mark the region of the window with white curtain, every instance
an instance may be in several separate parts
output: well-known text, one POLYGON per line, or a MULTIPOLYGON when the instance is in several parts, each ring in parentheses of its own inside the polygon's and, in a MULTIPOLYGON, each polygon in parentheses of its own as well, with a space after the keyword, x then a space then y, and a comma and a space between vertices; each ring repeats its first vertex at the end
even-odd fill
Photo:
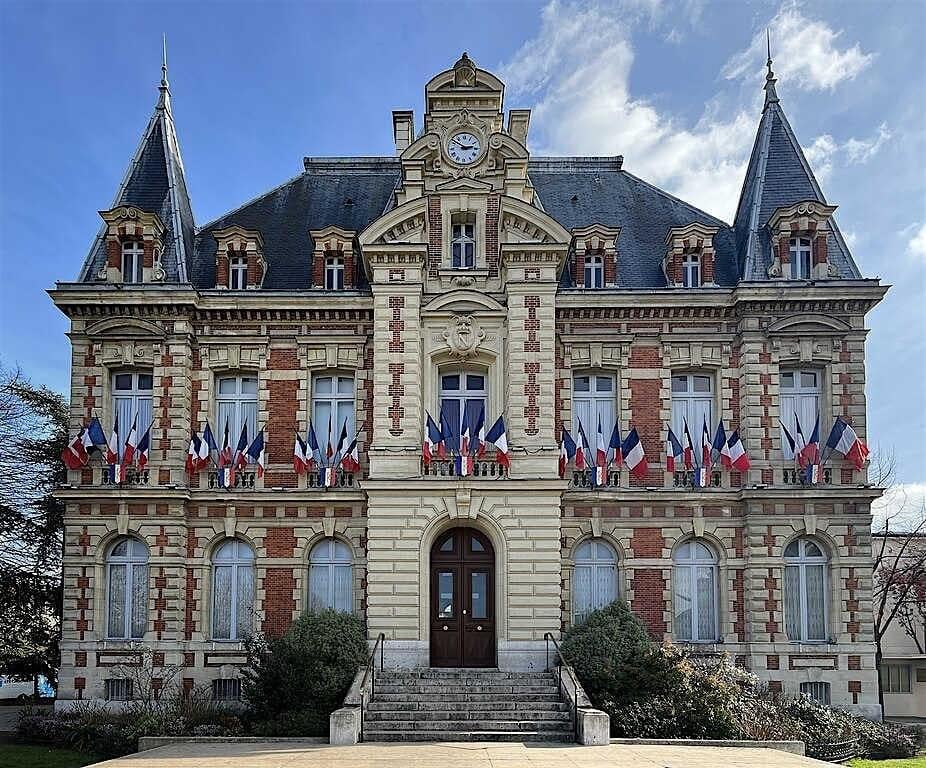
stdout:
POLYGON ((714 396, 713 389, 713 376, 700 374, 676 374, 671 377, 672 397, 672 429, 684 446, 687 447, 684 426, 687 420, 696 458, 700 456, 702 426, 705 420, 712 437, 715 426, 713 419, 714 396))
POLYGON ((336 375, 313 376, 312 387, 312 418, 314 430, 323 454, 328 443, 336 447, 342 426, 346 423, 348 444, 353 437, 355 428, 354 376, 336 375))
POLYGON ((811 538, 800 538, 790 543, 785 550, 785 627, 789 640, 805 642, 825 641, 827 637, 827 558, 821 546, 811 538))
POLYGON ((144 251, 142 242, 132 240, 123 242, 121 255, 122 279, 123 283, 143 283, 143 271, 144 251))
POLYGON ((604 284, 604 261, 602 255, 591 255, 586 257, 584 265, 584 288, 602 288, 604 284))
MULTIPOLYGON (((806 441, 810 438, 820 410, 822 372, 812 369, 794 369, 780 371, 780 420, 792 437, 796 436, 798 419, 806 441)), ((783 432, 781 438, 782 451, 786 459, 793 459, 793 454, 783 432)))
POLYGON ((890 664, 882 663, 880 667, 880 678, 883 692, 892 694, 903 693, 911 694, 912 686, 912 679, 911 666, 904 664, 890 664))
POLYGON ((717 561, 714 551, 702 541, 694 539, 684 543, 675 550, 673 557, 674 616, 675 639, 688 642, 716 642, 718 638, 717 581, 717 561))
POLYGON ((789 251, 791 267, 791 275, 792 279, 797 279, 810 280, 812 273, 812 246, 810 238, 799 237, 795 238, 791 238, 789 242, 789 251))
POLYGON ((342 541, 332 538, 325 538, 313 547, 310 554, 309 577, 309 611, 319 611, 329 608, 343 612, 353 612, 352 585, 352 556, 349 546, 342 541))
POLYGON ((249 441, 256 436, 257 430, 258 400, 258 381, 256 376, 227 376, 218 378, 216 390, 216 427, 219 443, 223 440, 224 430, 227 422, 229 429, 229 440, 233 450, 237 444, 243 425, 246 425, 249 441))
POLYGON ((825 706, 829 706, 831 702, 830 687, 830 683, 821 681, 809 681, 800 683, 799 689, 800 693, 825 706))
POLYGON ((475 438, 474 429, 481 411, 487 407, 487 381, 485 373, 478 371, 456 370, 441 371, 439 393, 441 413, 452 435, 450 447, 459 449, 462 423, 462 414, 465 413, 467 422, 470 426, 470 438, 475 438))
POLYGON ((213 640, 232 640, 241 639, 253 630, 253 621, 255 586, 254 569, 254 554, 252 548, 245 542, 238 539, 228 539, 216 548, 213 557, 213 576, 212 583, 213 597, 212 630, 213 640))
POLYGON ((247 288, 248 282, 247 278, 248 274, 247 260, 245 256, 233 256, 229 258, 229 286, 231 290, 243 290, 247 288))
POLYGON ((112 394, 113 398, 113 418, 118 417, 120 445, 120 451, 128 435, 133 421, 136 420, 139 439, 152 423, 152 399, 153 377, 152 372, 120 372, 113 374, 112 394))
POLYGON ((683 286, 687 288, 699 287, 701 284, 701 268, 700 259, 698 254, 685 254, 683 258, 682 267, 682 278, 683 286))
POLYGON ((129 537, 122 537, 111 547, 106 559, 107 583, 107 614, 106 637, 110 639, 142 639, 145 633, 147 621, 148 573, 148 551, 145 545, 137 539, 129 537))
POLYGON ((612 547, 602 539, 590 539, 579 545, 575 553, 575 565, 573 579, 573 613, 575 624, 583 621, 590 613, 615 601, 618 595, 617 557, 612 547))
POLYGON ((578 439, 580 422, 589 441, 589 446, 593 452, 596 446, 596 435, 599 416, 606 443, 609 439, 615 422, 616 390, 614 376, 594 373, 577 373, 573 378, 573 411, 575 439, 578 439))
POLYGON ((453 216, 451 234, 451 268, 456 269, 473 269, 475 265, 475 220, 471 214, 460 213, 453 216))

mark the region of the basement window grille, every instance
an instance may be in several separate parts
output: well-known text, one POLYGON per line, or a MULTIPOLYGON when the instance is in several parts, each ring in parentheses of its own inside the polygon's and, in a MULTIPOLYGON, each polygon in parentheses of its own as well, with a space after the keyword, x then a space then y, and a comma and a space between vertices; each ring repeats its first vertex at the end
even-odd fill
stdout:
POLYGON ((212 698, 216 701, 239 701, 241 697, 240 679, 236 678, 232 679, 214 679, 212 682, 212 698))
POLYGON ((120 678, 113 678, 105 680, 105 696, 107 701, 130 701, 133 697, 133 681, 128 679, 120 678))

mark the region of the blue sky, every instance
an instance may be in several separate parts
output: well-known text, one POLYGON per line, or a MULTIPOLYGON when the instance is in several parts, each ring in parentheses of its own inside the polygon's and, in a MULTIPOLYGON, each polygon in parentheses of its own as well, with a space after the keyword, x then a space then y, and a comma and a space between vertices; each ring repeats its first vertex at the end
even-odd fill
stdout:
POLYGON ((200 225, 300 172, 302 156, 391 154, 391 109, 414 108, 420 122, 424 82, 467 50, 478 63, 507 81, 506 106, 533 108, 530 148, 536 154, 624 154, 626 168, 730 222, 759 117, 766 27, 771 28, 779 95, 799 139, 805 148, 862 271, 894 286, 883 305, 869 315, 868 382, 870 443, 896 452, 899 477, 914 494, 926 491, 926 138, 922 120, 926 103, 926 2, 733 2, 629 0, 613 3, 165 3, 5 2, 0 12, 0 360, 19 366, 36 381, 64 391, 69 380, 66 323, 43 293, 58 280, 74 279, 100 222, 97 211, 108 207, 157 98, 161 32, 168 36, 173 105, 196 220, 200 225))

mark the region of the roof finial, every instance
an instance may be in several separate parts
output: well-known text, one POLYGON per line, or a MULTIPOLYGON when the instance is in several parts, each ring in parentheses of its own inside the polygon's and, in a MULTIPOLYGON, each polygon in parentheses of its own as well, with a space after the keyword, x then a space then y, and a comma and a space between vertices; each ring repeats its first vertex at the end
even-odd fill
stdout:
POLYGON ((160 94, 158 104, 159 108, 169 107, 169 86, 168 77, 167 56, 166 33, 162 37, 162 62, 161 69, 162 73, 159 88, 160 94))
POLYGON ((772 62, 770 42, 770 31, 767 27, 767 57, 766 68, 767 66, 766 82, 764 87, 765 93, 765 104, 766 108, 770 103, 777 103, 779 100, 775 86, 776 80, 772 67, 772 62))

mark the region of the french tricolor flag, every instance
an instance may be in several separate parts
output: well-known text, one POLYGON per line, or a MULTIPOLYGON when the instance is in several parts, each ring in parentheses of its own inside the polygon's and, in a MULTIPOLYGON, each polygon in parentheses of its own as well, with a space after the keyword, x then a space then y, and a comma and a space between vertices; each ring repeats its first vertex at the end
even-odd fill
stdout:
POLYGON ((149 460, 150 442, 150 431, 151 427, 150 424, 139 441, 137 448, 137 466, 140 471, 144 470, 149 460))
POLYGON ((596 441, 596 459, 595 463, 597 468, 604 469, 607 464, 607 455, 608 451, 606 446, 601 423, 600 415, 599 413, 597 422, 596 441))
POLYGON ((298 432, 294 430, 295 434, 294 444, 293 465, 293 470, 297 475, 304 474, 308 468, 308 463, 307 458, 308 448, 306 443, 298 432))
POLYGON ((820 456, 819 443, 819 415, 815 423, 813 431, 810 438, 800 452, 799 461, 802 466, 808 466, 819 463, 820 456))
POLYGON ((721 419, 716 430, 711 447, 712 451, 716 451, 719 455, 721 466, 729 470, 731 467, 731 462, 727 450, 727 438, 722 419, 721 419))
POLYGON ((306 472, 314 471, 319 462, 320 449, 315 430, 310 419, 307 437, 307 445, 305 457, 306 468, 306 472))
POLYGON ((134 460, 136 450, 138 442, 137 423, 137 414, 134 419, 125 444, 123 453, 122 462, 127 466, 131 466, 134 460))
POLYGON ((579 435, 579 439, 576 444, 575 463, 576 469, 581 471, 587 469, 585 451, 588 444, 587 438, 584 432, 583 426, 580 420, 578 429, 579 435))
POLYGON ((106 462, 111 465, 118 464, 120 459, 119 438, 119 429, 118 414, 115 416, 113 428, 107 446, 106 462))
POLYGON ((485 435, 485 441, 493 444, 496 449, 496 462, 507 469, 510 469, 510 452, 507 439, 506 428, 503 416, 499 416, 497 420, 485 435))
POLYGON ((73 441, 62 451, 61 458, 64 463, 69 469, 74 470, 79 469, 87 463, 88 456, 84 441, 87 430, 83 426, 80 431, 73 441))
POLYGON ((681 443, 676 436, 671 428, 672 427, 668 427, 666 446, 666 471, 673 474, 681 465, 684 453, 681 443))
POLYGON ((487 441, 485 427, 485 410, 482 406, 474 428, 475 438, 475 454, 476 458, 482 458, 486 451, 486 443, 487 441))
POLYGON ((262 479, 266 466, 266 459, 264 437, 264 430, 261 429, 247 450, 246 455, 249 463, 257 464, 257 477, 262 479))
POLYGON ((721 454, 722 458, 726 456, 730 468, 743 472, 749 469, 750 465, 750 461, 737 430, 733 430, 730 435, 721 454))
POLYGON ((462 455, 456 455, 454 458, 454 465, 455 475, 463 477, 473 475, 474 464, 473 457, 467 454, 462 455))
POLYGON ((559 464, 559 474, 561 478, 565 477, 566 471, 569 461, 575 458, 577 451, 576 443, 567 430, 563 427, 560 447, 559 464))
POLYGON ((635 427, 633 426, 622 444, 622 452, 625 463, 631 474, 635 476, 639 479, 644 479, 647 475, 648 469, 648 465, 642 443, 635 427))
POLYGON ((186 462, 186 470, 188 474, 192 475, 198 470, 199 456, 202 442, 199 436, 195 430, 191 429, 191 437, 187 453, 186 462))
POLYGON ((329 488, 336 486, 337 474, 337 470, 333 467, 324 467, 319 470, 318 480, 321 487, 329 488))
POLYGON ((806 465, 804 457, 807 445, 798 416, 795 413, 795 419, 796 429, 794 437, 794 458, 802 470, 806 465))
POLYGON ((709 474, 711 470, 712 462, 712 441, 705 415, 703 422, 701 445, 701 467, 709 474))
POLYGON ((859 438, 851 426, 841 417, 837 417, 827 441, 827 447, 840 453, 858 470, 862 469, 869 455, 869 450, 865 443, 859 438))
POLYGON ((239 471, 244 469, 247 464, 247 458, 245 454, 248 445, 247 426, 244 422, 235 451, 233 466, 239 471))
POLYGON ((460 453, 464 455, 468 455, 470 451, 471 430, 465 408, 463 411, 461 431, 460 442, 460 453))
POLYGON ((440 430, 429 413, 426 411, 426 421, 422 445, 422 454, 424 466, 428 467, 437 454, 442 438, 440 430))
POLYGON ((686 443, 683 453, 685 469, 690 471, 694 466, 694 454, 693 443, 687 421, 685 418, 684 423, 684 432, 686 443))
POLYGON ((357 437, 355 436, 347 450, 345 452, 340 462, 341 466, 346 472, 353 473, 359 472, 360 468, 358 444, 357 443, 357 437))
POLYGON ((619 426, 619 420, 616 420, 609 441, 609 447, 613 452, 611 457, 611 461, 618 469, 623 465, 622 443, 619 426))

